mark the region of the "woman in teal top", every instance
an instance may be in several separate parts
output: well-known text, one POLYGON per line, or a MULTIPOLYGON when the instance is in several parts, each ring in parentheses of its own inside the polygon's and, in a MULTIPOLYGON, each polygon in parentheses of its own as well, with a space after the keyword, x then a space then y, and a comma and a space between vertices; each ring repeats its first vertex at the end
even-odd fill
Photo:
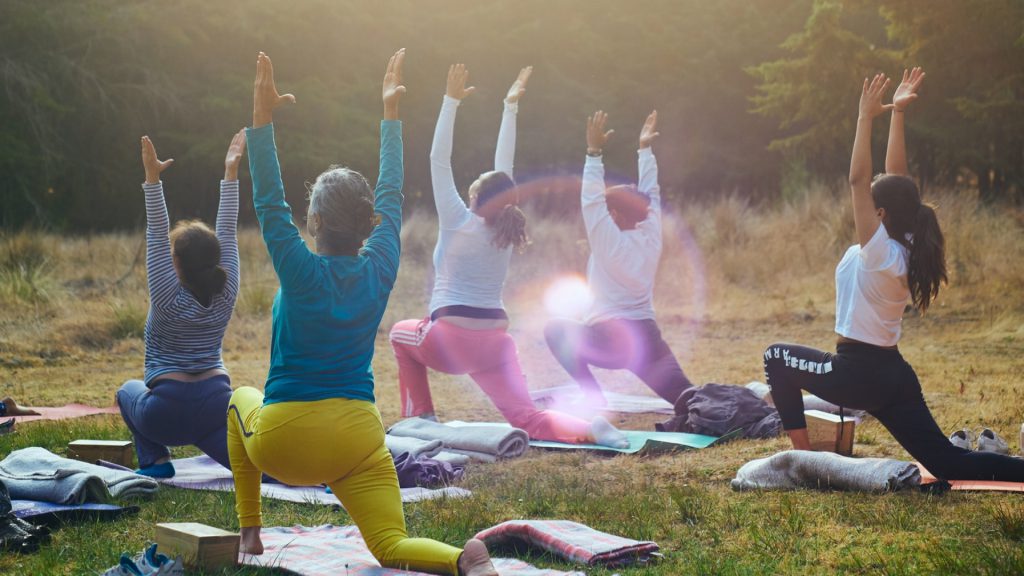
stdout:
POLYGON ((432 540, 407 537, 396 470, 384 442, 384 428, 374 401, 371 363, 377 330, 397 274, 399 264, 403 168, 401 125, 398 116, 404 49, 390 59, 383 84, 384 120, 381 125, 380 176, 373 192, 361 173, 335 166, 318 176, 311 190, 308 224, 317 251, 310 252, 293 222, 290 206, 286 203, 274 139, 272 112, 279 103, 294 102, 294 96, 277 94, 270 59, 260 52, 257 65, 253 129, 246 129, 255 206, 262 233, 281 286, 273 305, 271 364, 264 395, 252 387, 239 388, 233 393, 228 412, 228 445, 236 489, 236 507, 241 528, 242 552, 261 555, 260 472, 292 485, 328 484, 356 523, 369 548, 382 565, 443 574, 496 575, 482 541, 469 540, 464 551, 432 540))

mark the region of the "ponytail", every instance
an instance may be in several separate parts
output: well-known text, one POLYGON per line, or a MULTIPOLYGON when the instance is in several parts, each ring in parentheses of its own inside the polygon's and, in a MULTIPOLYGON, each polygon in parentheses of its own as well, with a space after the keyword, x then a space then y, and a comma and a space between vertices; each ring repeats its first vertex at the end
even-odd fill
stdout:
POLYGON ((205 306, 209 306, 214 296, 215 296, 223 291, 227 281, 227 275, 225 270, 218 264, 201 270, 189 275, 187 286, 193 293, 198 301, 205 306))
POLYGON ((493 229, 493 242, 496 247, 503 250, 511 245, 517 251, 521 251, 528 242, 526 231, 526 216, 515 204, 509 204, 504 206, 498 215, 492 220, 484 220, 493 229))
POLYGON ((908 283, 914 306, 923 312, 927 310, 931 302, 939 293, 940 284, 948 282, 945 260, 944 238, 933 207, 927 204, 921 203, 913 222, 913 238, 910 250, 908 277, 908 283))

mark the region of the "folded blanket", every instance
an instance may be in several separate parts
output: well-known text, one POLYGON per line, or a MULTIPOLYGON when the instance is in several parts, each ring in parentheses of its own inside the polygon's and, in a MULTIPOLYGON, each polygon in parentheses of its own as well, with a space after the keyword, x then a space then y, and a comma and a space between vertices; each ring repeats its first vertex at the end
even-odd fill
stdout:
POLYGON ((60 457, 40 447, 31 447, 11 452, 0 464, 0 481, 7 485, 12 498, 50 502, 61 504, 81 504, 85 502, 103 502, 112 498, 139 496, 153 494, 158 488, 158 484, 154 479, 128 471, 116 470, 93 464, 60 457))
POLYGON ((529 438, 525 431, 512 427, 481 424, 476 424, 454 427, 420 418, 408 418, 397 423, 388 431, 389 435, 418 438, 422 440, 440 440, 447 451, 465 454, 471 458, 485 461, 518 457, 524 454, 529 444, 529 438))
POLYGON ((601 532, 580 523, 558 520, 514 520, 502 523, 477 533, 475 537, 484 541, 490 548, 523 543, 540 548, 566 560, 585 565, 619 566, 650 561, 660 549, 656 543, 648 541, 638 541, 601 532))
POLYGON ((770 457, 751 461, 741 466, 731 484, 733 490, 815 488, 873 492, 894 491, 920 485, 921 477, 919 470, 913 463, 883 458, 850 458, 833 453, 792 450, 778 453, 770 457))
MULTIPOLYGON (((308 576, 333 576, 337 575, 354 576, 427 576, 421 572, 382 568, 369 551, 357 528, 353 526, 340 526, 324 525, 315 527, 264 527, 261 532, 265 553, 259 556, 239 554, 239 563, 244 565, 273 568, 292 574, 308 576)), ((519 560, 494 558, 493 563, 502 576, 585 576, 580 572, 567 572, 559 570, 535 568, 519 560)))
POLYGON ((442 451, 443 443, 439 440, 422 440, 418 438, 405 436, 397 436, 389 434, 385 436, 385 444, 394 458, 403 453, 408 454, 414 458, 425 457, 433 457, 442 451))

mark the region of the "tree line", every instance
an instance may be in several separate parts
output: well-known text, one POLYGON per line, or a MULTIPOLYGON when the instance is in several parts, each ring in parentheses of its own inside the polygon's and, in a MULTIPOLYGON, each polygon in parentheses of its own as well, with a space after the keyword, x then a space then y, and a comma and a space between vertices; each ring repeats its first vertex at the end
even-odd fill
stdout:
MULTIPOLYGON (((646 113, 657 108, 662 136, 657 147, 664 195, 672 205, 730 194, 768 203, 797 194, 815 182, 841 183, 847 169, 861 78, 878 70, 898 77, 904 67, 922 65, 929 75, 907 124, 910 164, 922 185, 976 189, 987 199, 1020 202, 1024 185, 1024 3, 1017 0, 692 0, 521 2, 450 0, 434 2, 308 0, 286 4, 264 0, 239 1, 0 0, 0 227, 31 225, 72 232, 137 227, 143 214, 138 139, 148 133, 162 156, 177 160, 164 177, 172 217, 213 216, 224 153, 233 133, 250 123, 255 56, 260 49, 273 56, 279 87, 296 95, 298 104, 276 115, 278 143, 289 201, 304 208, 305 185, 330 164, 347 164, 372 178, 376 175, 380 77, 388 55, 403 45, 408 52, 402 113, 405 135, 407 209, 431 206, 428 154, 448 63, 464 62, 478 91, 460 106, 453 164, 461 187, 491 165, 504 94, 520 67, 532 64, 536 71, 520 106, 517 177, 537 192, 527 201, 546 213, 573 209, 583 154, 584 119, 596 109, 606 110, 615 133, 605 156, 610 173, 635 178, 635 140, 646 113)), ((886 131, 878 129, 875 144, 880 158, 886 131)))

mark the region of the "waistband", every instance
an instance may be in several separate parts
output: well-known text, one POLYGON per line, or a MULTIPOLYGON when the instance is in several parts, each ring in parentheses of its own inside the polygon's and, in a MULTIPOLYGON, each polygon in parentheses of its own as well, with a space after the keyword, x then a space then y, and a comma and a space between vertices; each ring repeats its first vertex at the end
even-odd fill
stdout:
POLYGON ((902 356, 898 348, 886 348, 866 343, 841 342, 836 345, 836 354, 864 356, 888 360, 895 359, 901 359, 902 356))
POLYGON ((230 378, 228 374, 217 374, 206 379, 195 381, 183 381, 170 378, 160 378, 146 385, 151 390, 160 386, 191 386, 189 387, 199 386, 221 384, 226 385, 230 388, 230 378))
POLYGON ((481 308, 462 305, 451 305, 441 307, 430 313, 430 320, 434 321, 440 318, 448 316, 454 316, 479 319, 491 319, 508 320, 508 316, 504 309, 481 308))

